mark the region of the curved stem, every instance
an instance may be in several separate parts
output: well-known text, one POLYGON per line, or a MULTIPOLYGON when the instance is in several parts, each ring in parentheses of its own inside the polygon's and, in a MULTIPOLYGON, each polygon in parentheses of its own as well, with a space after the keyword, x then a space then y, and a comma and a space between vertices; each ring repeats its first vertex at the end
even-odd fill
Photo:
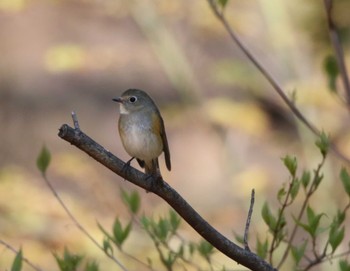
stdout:
MULTIPOLYGON (((315 135, 320 136, 320 131, 303 115, 295 105, 293 101, 288 98, 283 89, 277 81, 249 50, 247 48, 233 30, 227 21, 223 13, 219 11, 217 4, 215 0, 207 0, 217 18, 223 25, 231 38, 237 45, 246 56, 266 79, 272 86, 273 88, 289 108, 296 117, 298 119, 312 131, 315 135)), ((337 147, 333 142, 330 142, 330 146, 333 152, 339 157, 348 163, 350 163, 350 159, 343 154, 337 147)), ((337 51, 342 52, 341 49, 337 51)), ((342 55, 339 56, 342 57, 342 55)))

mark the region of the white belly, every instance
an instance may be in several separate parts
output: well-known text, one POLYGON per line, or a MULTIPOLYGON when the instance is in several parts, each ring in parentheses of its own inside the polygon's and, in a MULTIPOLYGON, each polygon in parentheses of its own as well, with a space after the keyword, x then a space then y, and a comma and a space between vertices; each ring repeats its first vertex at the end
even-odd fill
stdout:
POLYGON ((134 126, 130 127, 126 132, 124 138, 122 138, 123 144, 125 148, 129 155, 145 161, 149 161, 158 157, 161 153, 163 149, 163 146, 161 138, 159 135, 157 136, 153 133, 143 127, 134 126))

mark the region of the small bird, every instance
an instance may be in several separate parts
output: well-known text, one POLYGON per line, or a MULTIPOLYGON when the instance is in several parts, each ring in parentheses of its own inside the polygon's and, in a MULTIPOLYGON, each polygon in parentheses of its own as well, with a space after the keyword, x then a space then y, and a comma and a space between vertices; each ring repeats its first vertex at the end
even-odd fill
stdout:
POLYGON ((170 154, 164 123, 158 108, 150 96, 144 91, 137 89, 128 89, 119 97, 112 99, 120 104, 120 115, 118 124, 119 132, 123 146, 128 154, 132 157, 127 163, 128 165, 135 158, 136 158, 140 166, 145 169, 145 173, 154 176, 161 177, 158 160, 158 158, 164 151, 166 167, 170 171, 171 169, 170 154))

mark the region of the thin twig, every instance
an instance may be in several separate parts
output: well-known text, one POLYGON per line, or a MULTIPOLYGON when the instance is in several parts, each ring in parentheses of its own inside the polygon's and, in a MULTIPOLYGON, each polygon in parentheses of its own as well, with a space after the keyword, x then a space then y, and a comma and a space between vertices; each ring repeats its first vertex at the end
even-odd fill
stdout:
POLYGON ((90 234, 77 220, 65 204, 56 191, 44 173, 43 177, 46 183, 53 194, 58 201, 61 206, 62 207, 78 229, 92 242, 101 250, 104 252, 107 257, 108 257, 113 261, 124 271, 128 271, 119 260, 117 260, 114 256, 107 253, 105 253, 105 251, 101 245, 99 244, 97 240, 93 238, 90 234))
POLYGON ((344 60, 345 60, 343 49, 340 40, 332 15, 333 5, 333 0, 324 0, 324 4, 329 32, 331 43, 332 44, 336 59, 338 65, 341 78, 346 96, 346 100, 349 107, 350 105, 350 82, 348 74, 346 65, 344 60))
POLYGON ((281 240, 278 240, 278 236, 279 232, 283 229, 283 227, 282 223, 284 218, 284 214, 285 210, 292 201, 290 203, 289 201, 290 195, 291 197, 291 192, 293 185, 294 178, 292 178, 291 183, 290 181, 289 187, 284 200, 280 209, 278 212, 278 216, 275 228, 273 232, 273 238, 271 242, 269 253, 270 253, 270 261, 272 264, 273 260, 273 253, 275 250, 279 245, 281 240))
MULTIPOLYGON (((319 184, 316 183, 320 173, 321 169, 323 166, 325 162, 325 157, 323 157, 321 163, 320 163, 315 171, 313 181, 310 186, 309 190, 307 191, 305 199, 298 215, 296 219, 296 221, 300 221, 306 209, 308 203, 312 195, 316 190, 316 189, 319 184)), ((292 246, 293 241, 296 235, 299 226, 296 222, 288 241, 287 242, 287 247, 277 267, 279 269, 283 264, 287 258, 287 257, 292 246)))
MULTIPOLYGON (((277 81, 257 59, 248 49, 245 45, 235 33, 226 19, 223 13, 219 9, 215 0, 207 0, 211 8, 218 19, 221 22, 231 38, 237 45, 246 56, 260 72, 272 86, 273 88, 289 108, 296 117, 298 119, 314 133, 315 135, 320 136, 320 131, 302 114, 296 106, 293 101, 288 98, 283 89, 277 81)), ((350 159, 343 154, 337 147, 333 142, 330 142, 330 146, 333 152, 340 158, 350 164, 350 159)))
MULTIPOLYGON (((124 271, 128 271, 119 260, 117 260, 114 256, 107 253, 105 251, 101 245, 99 244, 97 240, 93 238, 90 234, 78 221, 74 216, 61 198, 58 194, 55 189, 51 183, 48 179, 45 173, 43 173, 43 178, 45 182, 53 194, 54 196, 58 201, 61 206, 69 217, 73 222, 78 229, 92 242, 101 250, 113 261, 124 271)), ((79 124, 75 113, 73 111, 72 113, 72 117, 74 124, 74 126, 79 128, 79 124)), ((78 129, 75 129, 75 133, 76 131, 78 129)))
POLYGON ((80 128, 76 113, 73 111, 72 110, 71 114, 73 121, 73 123, 75 130, 80 130, 80 128))
POLYGON ((244 248, 249 251, 250 251, 249 244, 248 245, 249 229, 251 221, 251 219, 253 211, 255 199, 255 191, 256 190, 252 189, 251 196, 250 206, 249 209, 245 227, 244 236, 243 243, 244 241, 244 248))
POLYGON ((283 89, 277 81, 257 59, 247 48, 233 30, 223 14, 224 13, 219 11, 217 4, 215 0, 208 0, 209 3, 216 16, 221 22, 232 39, 246 56, 261 73, 273 87, 282 99, 296 116, 300 120, 313 132, 318 135, 319 135, 318 129, 306 119, 304 115, 300 112, 293 102, 289 99, 287 95, 285 94, 283 89))
MULTIPOLYGON (((23 256, 22 255, 22 260, 25 262, 31 267, 35 270, 37 271, 41 271, 43 270, 33 264, 32 262, 23 256)), ((4 241, 0 239, 0 244, 1 244, 7 248, 9 250, 16 254, 17 254, 20 252, 18 251, 10 245, 4 241)))

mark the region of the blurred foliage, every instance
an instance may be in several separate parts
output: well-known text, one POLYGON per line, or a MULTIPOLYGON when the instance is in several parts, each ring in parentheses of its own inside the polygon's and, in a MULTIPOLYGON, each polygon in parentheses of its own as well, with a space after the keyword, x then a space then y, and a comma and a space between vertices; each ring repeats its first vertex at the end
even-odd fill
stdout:
POLYGON ((230 60, 224 59, 226 60, 218 60, 211 68, 211 74, 214 80, 223 85, 235 86, 252 88, 252 89, 256 88, 259 84, 260 79, 261 79, 257 73, 255 73, 253 67, 249 65, 245 62, 237 60, 230 60))
MULTIPOLYGON (((84 128, 114 152, 125 154, 118 143, 115 125, 116 110, 106 102, 129 86, 137 86, 151 91, 162 107, 170 140, 172 154, 176 168, 168 176, 214 224, 229 232, 232 227, 239 229, 244 222, 247 200, 252 186, 258 191, 256 210, 263 209, 263 217, 255 218, 259 237, 256 247, 258 254, 266 259, 270 256, 271 240, 262 238, 275 230, 277 243, 286 236, 284 221, 289 222, 288 215, 277 223, 279 210, 272 202, 282 203, 287 195, 297 203, 302 192, 315 181, 315 164, 318 158, 312 146, 313 138, 300 126, 294 132, 285 125, 289 113, 256 71, 228 41, 226 32, 213 16, 205 1, 118 1, 113 0, 87 1, 0 0, 0 32, 2 60, 0 64, 0 119, 4 128, 0 136, 1 234, 19 247, 25 244, 27 257, 51 268, 50 251, 63 250, 64 245, 89 257, 97 257, 97 261, 111 269, 93 248, 72 231, 73 226, 45 188, 34 168, 36 152, 44 141, 53 148, 52 176, 57 182, 57 188, 71 208, 96 236, 100 236, 107 254, 120 253, 118 246, 142 259, 150 266, 170 266, 185 262, 194 255, 194 261, 207 268, 207 258, 220 257, 203 241, 184 244, 172 231, 175 227, 184 239, 191 240, 193 232, 180 223, 179 218, 164 210, 164 206, 147 194, 130 193, 126 184, 118 198, 115 179, 90 160, 74 152, 56 138, 57 129, 72 109, 80 109, 84 128), (279 157, 284 157, 283 161, 293 182, 280 187, 279 181, 287 173, 280 168, 279 157), (147 240, 139 215, 142 211, 149 231, 156 237, 147 240), (154 252, 154 243, 168 240, 170 249, 162 243, 160 252, 154 252), (111 225, 110 231, 92 226, 95 216, 100 225, 111 225), (202 196, 216 192, 217 198, 202 196), (264 205, 261 198, 268 199, 268 205, 264 205), (268 232, 261 221, 267 222, 268 232), (122 202, 127 206, 120 208, 122 202)), ((332 134, 345 155, 350 153, 350 137, 347 112, 328 91, 335 90, 341 95, 338 73, 332 55, 322 1, 218 0, 233 27, 289 92, 293 90, 295 102, 314 123, 332 134)), ((346 201, 340 182, 335 182, 340 162, 331 157, 332 161, 323 167, 324 178, 320 176, 316 179, 324 188, 307 208, 305 219, 298 224, 307 238, 328 238, 330 250, 339 250, 344 247, 339 242, 348 238, 340 209, 339 216, 323 216, 322 207, 327 214, 346 201)), ((334 18, 348 59, 349 47, 350 0, 334 0, 334 18)), ((290 248, 295 265, 302 263, 310 248, 306 242, 297 242, 290 248)), ((9 251, 0 255, 0 269, 8 269, 14 257, 9 251)), ((349 189, 347 168, 343 168, 340 177, 347 193, 349 189)), ((49 163, 44 154, 38 163, 44 173, 49 163)), ((349 264, 341 259, 339 270, 349 270, 349 264)), ((226 263, 227 259, 215 258, 213 263, 226 263)), ((129 264, 132 260, 123 254, 123 260, 129 264)))
POLYGON ((30 1, 26 0, 1 0, 0 3, 0 11, 9 12, 18 12, 24 9, 28 3, 30 1))
MULTIPOLYGON (((315 266, 340 258, 339 265, 340 270, 346 270, 348 265, 346 258, 350 251, 346 251, 336 254, 337 249, 341 246, 345 236, 345 219, 350 206, 350 176, 345 167, 341 169, 340 176, 345 192, 348 196, 348 203, 343 207, 338 207, 335 216, 329 213, 317 211, 318 207, 312 207, 311 198, 320 191, 320 186, 324 179, 324 174, 322 173, 329 150, 329 139, 323 132, 315 143, 322 157, 321 161, 313 171, 309 170, 303 170, 299 176, 299 166, 297 158, 287 154, 282 160, 290 175, 288 183, 282 185, 277 194, 279 207, 277 212, 273 211, 269 202, 265 202, 261 211, 261 216, 268 229, 268 235, 261 241, 260 237, 256 237, 256 253, 261 257, 280 269, 288 258, 294 259, 293 270, 308 270, 315 266), (298 230, 303 230, 306 237, 302 243, 298 242, 296 234, 298 230), (286 216, 293 205, 298 205, 296 214, 292 213, 292 220, 286 216), (322 221, 327 219, 326 224, 322 221)), ((203 271, 202 264, 196 260, 196 254, 206 261, 208 270, 214 270, 213 257, 216 251, 212 245, 205 240, 201 240, 197 242, 189 241, 181 236, 180 229, 181 219, 173 210, 169 210, 167 215, 156 219, 152 216, 138 215, 139 211, 142 206, 139 194, 135 191, 128 192, 122 188, 121 193, 122 202, 129 211, 130 218, 128 222, 122 222, 120 218, 116 216, 110 234, 98 221, 98 227, 103 235, 103 240, 100 248, 109 258, 116 259, 115 251, 128 256, 139 265, 152 270, 158 268, 154 263, 154 258, 146 257, 138 258, 126 251, 124 244, 137 230, 141 230, 151 239, 160 263, 169 271, 175 268, 186 269, 190 267, 203 271)), ((62 257, 56 251, 53 255, 61 271, 77 271, 85 257, 79 254, 70 253, 66 247, 62 257)), ((37 166, 47 183, 51 187, 45 173, 49 165, 50 153, 47 148, 43 147, 37 159, 37 166)), ((23 258, 21 249, 14 259, 11 271, 21 271, 23 258)), ((98 271, 99 267, 95 260, 88 260, 85 265, 84 271, 98 271)), ((88 232, 80 226, 79 229, 88 237, 88 232)), ((241 234, 234 235, 242 242, 241 234)), ((219 269, 226 270, 223 263, 219 269)), ((54 191, 55 198, 60 199, 54 191)), ((65 206, 61 201, 61 205, 65 210, 65 206)), ((30 260, 24 259, 31 265, 30 260)))
POLYGON ((226 129, 240 129, 246 133, 251 134, 261 133, 265 133, 268 128, 269 130, 269 119, 265 115, 263 111, 259 109, 257 105, 251 102, 236 102, 223 97, 221 98, 217 98, 208 100, 205 106, 209 121, 211 121, 214 125, 218 125, 223 127, 226 129), (238 116, 244 116, 244 118, 227 118, 231 115, 238 116))
POLYGON ((50 163, 51 157, 51 155, 49 151, 46 146, 43 146, 43 147, 37 159, 37 166, 40 171, 44 176, 45 174, 45 173, 50 163))
POLYGON ((23 262, 22 249, 19 249, 21 250, 17 253, 12 265, 11 270, 12 271, 21 271, 23 262))
MULTIPOLYGON (((332 215, 328 212, 319 211, 320 207, 319 205, 312 206, 312 197, 321 190, 320 186, 324 179, 324 175, 322 171, 325 166, 325 160, 329 151, 329 139, 323 132, 316 142, 316 145, 322 156, 322 160, 313 171, 313 175, 310 174, 310 170, 303 170, 301 176, 297 176, 298 162, 296 157, 287 156, 283 158, 283 162, 290 175, 290 180, 288 184, 280 189, 277 194, 279 205, 277 213, 272 211, 269 203, 265 202, 261 214, 264 221, 268 228, 270 236, 266 237, 263 243, 258 237, 257 242, 258 254, 264 258, 268 258, 270 263, 280 269, 285 263, 288 257, 292 257, 294 261, 293 270, 308 270, 322 263, 341 257, 347 258, 350 252, 347 250, 338 254, 334 254, 344 240, 345 234, 345 219, 350 207, 350 196, 344 207, 338 207, 336 212, 332 211, 332 215), (300 242, 296 234, 298 230, 302 230, 306 235, 303 242, 300 242), (291 214, 293 220, 288 219, 289 209, 297 210, 291 214), (295 208, 292 208, 293 205, 299 205, 295 208), (322 221, 327 219, 327 223, 322 221)), ((347 193, 350 186, 350 178, 345 168, 343 168, 340 175, 343 185, 343 190, 347 193)), ((340 259, 341 266, 343 259, 340 259)))
POLYGON ((66 72, 78 70, 85 66, 85 62, 86 54, 82 46, 75 44, 61 44, 48 49, 45 56, 45 64, 48 70, 52 72, 66 72))

